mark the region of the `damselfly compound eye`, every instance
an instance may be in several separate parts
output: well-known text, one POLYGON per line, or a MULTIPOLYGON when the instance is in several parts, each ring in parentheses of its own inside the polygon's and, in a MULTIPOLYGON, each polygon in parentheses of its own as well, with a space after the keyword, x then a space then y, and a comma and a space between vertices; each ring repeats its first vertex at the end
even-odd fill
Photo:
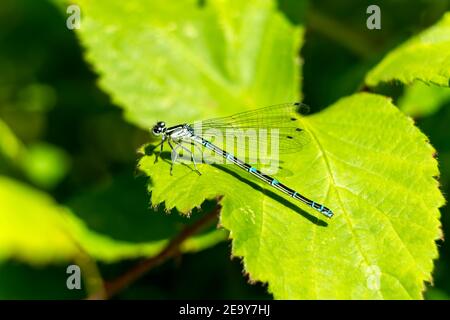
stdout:
POLYGON ((152 133, 155 135, 159 135, 163 133, 166 129, 166 127, 165 122, 161 121, 159 121, 159 123, 158 121, 154 127, 153 126, 152 133))

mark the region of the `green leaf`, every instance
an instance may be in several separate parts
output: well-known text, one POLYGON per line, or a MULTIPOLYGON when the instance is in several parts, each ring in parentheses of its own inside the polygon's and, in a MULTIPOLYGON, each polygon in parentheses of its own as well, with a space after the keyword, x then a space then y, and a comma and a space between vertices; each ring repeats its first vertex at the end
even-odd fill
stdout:
POLYGON ((421 82, 416 82, 406 88, 403 96, 399 98, 398 105, 399 107, 404 113, 413 117, 423 117, 431 115, 438 111, 441 107, 450 102, 450 89, 432 85, 427 85, 421 82))
MULTIPOLYGON (((26 185, 5 177, 0 177, 0 261, 13 258, 36 265, 69 261, 88 255, 92 258, 108 262, 114 262, 122 259, 152 256, 156 254, 166 246, 169 240, 179 232, 183 226, 188 224, 188 219, 165 219, 163 223, 158 224, 163 217, 159 218, 156 214, 145 212, 149 217, 145 219, 141 218, 140 223, 145 220, 147 232, 146 238, 139 241, 117 238, 97 232, 87 227, 86 223, 76 216, 66 207, 59 205, 48 195, 26 185), (158 228, 166 230, 161 232, 158 228)), ((183 243, 181 250, 185 252, 193 252, 207 248, 225 239, 227 235, 225 231, 213 229, 189 239, 183 243)), ((97 200, 97 207, 92 206, 92 195, 90 199, 79 199, 84 205, 84 209, 88 206, 86 202, 91 202, 90 208, 100 209, 106 205, 97 200)), ((139 222, 128 221, 128 226, 139 222)), ((109 218, 121 219, 118 215, 109 218)), ((112 202, 120 203, 120 199, 112 202)))
POLYGON ((29 179, 35 184, 43 188, 49 189, 57 185, 62 180, 69 170, 70 162, 69 156, 61 149, 46 143, 37 143, 30 146, 27 151, 20 160, 21 167, 29 179))
MULTIPOLYGON (((105 261, 116 261, 122 259, 143 256, 150 256, 157 253, 174 237, 185 227, 193 223, 201 216, 202 212, 197 212, 191 217, 183 217, 175 212, 168 214, 162 206, 156 209, 148 209, 149 196, 145 189, 146 179, 134 177, 132 173, 128 172, 116 176, 105 184, 92 190, 88 190, 72 198, 66 204, 83 222, 90 232, 95 232, 110 239, 111 245, 107 247, 87 245, 93 256, 105 261)), ((227 233, 222 229, 218 229, 213 225, 208 230, 186 240, 181 248, 182 252, 196 252, 210 247, 227 238, 227 233)), ((214 207, 214 202, 203 207, 203 212, 210 212, 214 207)))
POLYGON ((35 264, 40 264, 70 260, 79 254, 80 250, 66 229, 66 220, 71 213, 59 206, 47 195, 23 184, 8 178, 0 176, 0 261, 4 259, 15 258, 35 264))
POLYGON ((435 25, 409 40, 391 52, 373 69, 366 76, 366 83, 370 86, 375 86, 382 82, 387 82, 397 80, 409 85, 416 80, 420 80, 426 83, 449 87, 450 73, 450 12, 447 12, 439 22, 435 25))
POLYGON ((9 127, 1 118, 0 121, 0 157, 5 159, 9 162, 14 162, 19 161, 21 157, 25 151, 25 148, 21 141, 20 141, 9 127))
POLYGON ((173 177, 169 175, 169 162, 160 160, 154 165, 154 156, 148 155, 140 159, 139 168, 151 177, 150 189, 153 203, 164 202, 167 208, 174 207, 181 211, 187 211, 218 195, 224 195, 221 224, 228 229, 233 240, 233 255, 243 257, 244 267, 252 279, 268 283, 268 289, 276 298, 293 299, 421 299, 425 281, 431 281, 432 261, 438 256, 435 242, 441 235, 438 208, 445 203, 434 177, 439 175, 437 161, 433 158, 434 150, 428 143, 426 137, 385 97, 372 94, 362 93, 342 99, 321 113, 300 119, 312 140, 300 153, 282 159, 294 175, 283 178, 282 182, 308 197, 326 205, 335 212, 335 217, 325 222, 312 209, 279 194, 244 173, 235 172, 230 166, 213 166, 199 163, 200 177, 187 166, 175 165, 173 177))
POLYGON ((146 129, 152 126, 156 120, 179 122, 196 120, 217 115, 223 115, 246 108, 298 100, 300 59, 296 56, 299 51, 302 29, 291 26, 285 18, 276 11, 274 0, 230 1, 211 0, 200 6, 198 0, 167 1, 163 0, 99 1, 77 0, 82 12, 82 26, 78 33, 87 51, 86 57, 100 75, 100 86, 111 95, 115 103, 124 108, 126 119, 146 129))
POLYGON ((37 143, 27 147, 19 140, 6 123, 0 119, 0 160, 5 158, 7 166, 22 170, 27 177, 35 184, 44 188, 50 188, 55 186, 67 173, 69 166, 69 158, 63 150, 47 143, 37 143))

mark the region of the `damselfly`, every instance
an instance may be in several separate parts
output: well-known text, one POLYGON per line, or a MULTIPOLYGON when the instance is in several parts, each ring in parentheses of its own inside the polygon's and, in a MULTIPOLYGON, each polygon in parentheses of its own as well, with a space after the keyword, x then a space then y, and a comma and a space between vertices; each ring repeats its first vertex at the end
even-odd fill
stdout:
MULTIPOLYGON (((304 130, 299 126, 298 117, 306 112, 307 107, 300 103, 288 103, 263 108, 240 113, 227 117, 218 118, 202 121, 200 126, 193 124, 181 124, 169 127, 162 121, 157 122, 151 132, 156 136, 161 136, 160 149, 160 154, 166 141, 172 150, 172 160, 170 172, 172 175, 173 164, 178 160, 180 148, 189 154, 196 172, 200 174, 197 168, 196 161, 192 151, 187 148, 187 144, 198 147, 202 146, 256 177, 264 182, 295 199, 300 201, 330 218, 333 216, 333 211, 321 204, 311 200, 283 184, 276 179, 264 173, 237 157, 234 152, 228 152, 211 142, 211 128, 215 136, 220 131, 225 135, 236 135, 248 129, 257 128, 273 129, 277 131, 279 153, 297 152, 308 139, 304 130)), ((154 161, 157 161, 158 153, 154 161)))

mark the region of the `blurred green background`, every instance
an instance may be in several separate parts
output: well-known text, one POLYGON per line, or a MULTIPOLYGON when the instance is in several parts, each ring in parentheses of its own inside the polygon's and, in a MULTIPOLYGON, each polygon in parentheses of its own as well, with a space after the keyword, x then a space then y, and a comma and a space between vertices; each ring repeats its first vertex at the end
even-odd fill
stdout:
MULTIPOLYGON (((128 228, 125 220, 148 213, 149 202, 144 178, 134 176, 138 147, 149 140, 149 133, 136 128, 123 120, 122 113, 96 85, 97 77, 83 58, 83 51, 73 31, 66 29, 66 14, 51 1, 17 0, 2 0, 0 5, 0 131, 5 130, 3 123, 18 137, 27 151, 11 161, 0 154, 0 174, 22 181, 50 194, 60 203, 67 205, 93 229, 131 241, 139 241, 145 227, 139 230, 128 228), (95 212, 101 210, 116 213, 110 227, 96 227, 95 212)), ((294 23, 304 23, 306 27, 305 44, 302 49, 304 102, 316 112, 342 97, 361 89, 365 73, 395 46, 434 23, 450 8, 450 1, 423 0, 417 1, 396 0, 377 2, 382 8, 382 29, 371 31, 366 28, 366 7, 373 2, 351 0, 337 1, 311 1, 307 7, 298 5, 297 1, 279 0, 279 9, 294 23)), ((248 278, 243 274, 239 259, 230 259, 230 242, 223 242, 211 248, 194 254, 185 254, 155 269, 115 298, 121 299, 134 298, 188 298, 199 299, 206 298, 271 299, 261 284, 248 284, 248 278)), ((0 265, 0 298, 83 298, 87 294, 83 291, 68 291, 65 286, 65 265, 46 267, 32 267, 17 261, 8 261, 0 265)), ((445 195, 450 194, 450 101, 444 99, 430 115, 415 118, 417 125, 427 134, 438 153, 441 172, 441 188, 445 195)), ((434 282, 425 293, 427 299, 450 299, 450 244, 441 241, 439 245, 440 259, 435 263, 434 282)), ((137 262, 130 260, 111 264, 100 263, 99 268, 104 278, 111 279, 119 275, 137 262)), ((406 89, 399 83, 376 88, 376 91, 393 96, 396 103, 406 89)), ((450 232, 449 207, 441 208, 444 235, 450 232)), ((5 140, 0 144, 3 148, 8 145, 5 140)))

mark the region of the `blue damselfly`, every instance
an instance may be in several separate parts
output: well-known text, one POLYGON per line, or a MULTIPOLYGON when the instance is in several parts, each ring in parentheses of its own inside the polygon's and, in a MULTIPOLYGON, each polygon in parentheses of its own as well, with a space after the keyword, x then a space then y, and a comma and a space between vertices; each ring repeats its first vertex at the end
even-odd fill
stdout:
POLYGON ((192 151, 187 148, 187 144, 198 148, 202 146, 219 156, 293 198, 302 202, 329 218, 333 217, 333 211, 321 204, 311 200, 283 184, 276 179, 264 173, 236 156, 234 152, 229 152, 211 142, 211 138, 219 132, 226 136, 231 135, 235 136, 244 130, 255 128, 274 129, 277 133, 277 141, 280 153, 297 152, 308 140, 306 133, 300 126, 298 119, 301 115, 307 112, 307 107, 300 103, 287 103, 239 113, 228 117, 216 118, 202 121, 200 127, 196 124, 181 124, 169 127, 162 121, 157 122, 151 132, 156 136, 161 136, 160 153, 156 155, 155 162, 162 150, 166 141, 172 150, 172 160, 170 172, 172 174, 173 165, 178 159, 180 149, 188 153, 196 171, 199 175, 195 158, 192 151))

